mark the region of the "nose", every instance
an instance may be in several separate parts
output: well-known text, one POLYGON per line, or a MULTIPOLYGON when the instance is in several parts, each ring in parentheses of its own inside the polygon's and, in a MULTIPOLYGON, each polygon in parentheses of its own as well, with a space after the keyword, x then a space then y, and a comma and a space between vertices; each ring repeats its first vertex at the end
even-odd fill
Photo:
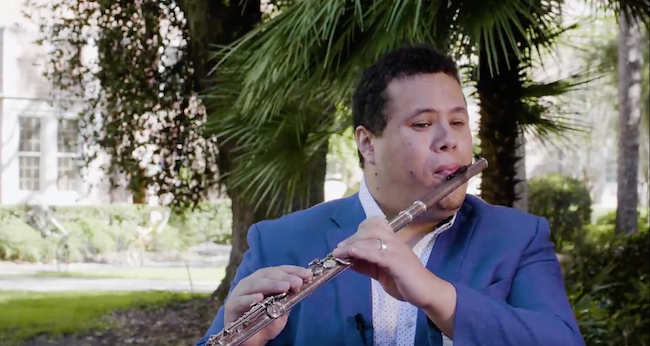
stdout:
POLYGON ((457 146, 457 139, 454 133, 449 124, 444 123, 442 124, 438 124, 434 137, 432 145, 432 150, 436 152, 446 152, 455 150, 457 146))

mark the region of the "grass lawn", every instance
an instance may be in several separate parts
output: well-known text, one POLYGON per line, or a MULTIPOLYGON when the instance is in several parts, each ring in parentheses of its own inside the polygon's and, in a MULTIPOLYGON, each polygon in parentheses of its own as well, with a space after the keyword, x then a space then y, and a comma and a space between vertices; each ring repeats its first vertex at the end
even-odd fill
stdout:
MULTIPOLYGON (((188 281, 188 273, 186 268, 175 268, 130 268, 104 269, 92 271, 50 272, 39 272, 35 275, 45 277, 76 277, 109 278, 127 278, 148 279, 175 280, 188 281)), ((189 273, 193 281, 200 281, 221 282, 225 275, 225 268, 189 268, 189 273)))
POLYGON ((0 291, 0 345, 18 345, 24 340, 43 333, 54 335, 65 333, 82 333, 97 328, 108 327, 107 322, 102 320, 101 316, 115 310, 159 304, 192 298, 189 293, 176 293, 155 291, 147 292, 67 292, 45 293, 14 291, 0 291))

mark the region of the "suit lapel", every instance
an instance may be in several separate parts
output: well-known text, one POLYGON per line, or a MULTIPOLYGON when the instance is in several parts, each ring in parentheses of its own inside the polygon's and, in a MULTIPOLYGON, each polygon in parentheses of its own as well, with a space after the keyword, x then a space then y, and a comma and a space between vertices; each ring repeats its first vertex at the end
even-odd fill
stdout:
MULTIPOLYGON (((345 345, 364 345, 361 335, 365 332, 358 329, 358 316, 355 321, 355 316, 360 315, 367 330, 365 330, 366 345, 373 345, 371 285, 370 279, 351 270, 347 270, 330 282, 335 286, 337 310, 344 324, 345 345)), ((455 223, 451 228, 440 234, 437 238, 426 266, 430 271, 446 281, 456 281, 460 272, 473 232, 478 220, 478 215, 473 213, 475 197, 468 195, 464 204, 459 211, 455 223)), ((332 213, 332 220, 340 227, 327 231, 326 237, 330 252, 342 241, 355 233, 359 225, 366 217, 356 193, 342 201, 340 206, 332 213)), ((442 337, 440 332, 422 311, 418 311, 415 345, 442 346, 442 337)))
MULTIPOLYGON (((473 232, 477 222, 477 217, 473 210, 472 202, 467 200, 473 197, 468 196, 465 202, 459 211, 453 226, 449 229, 441 233, 436 240, 428 261, 426 267, 432 272, 445 281, 455 282, 458 276, 473 232)), ((428 318, 423 311, 419 311, 417 320, 416 341, 416 345, 442 345, 442 336, 439 330, 428 318)))
MULTIPOLYGON (((367 345, 372 345, 372 307, 370 278, 357 273, 350 268, 332 280, 336 294, 336 304, 344 325, 345 345, 363 345, 362 332, 365 336, 367 345), (359 321, 363 324, 365 330, 358 330, 359 321), (360 319, 357 315, 363 316, 360 319)), ((357 230, 358 226, 366 217, 356 193, 344 200, 333 214, 332 219, 340 228, 329 230, 326 235, 328 244, 331 252, 342 241, 353 235, 357 230)))
POLYGON ((464 203, 457 215, 457 219, 452 227, 439 235, 435 243, 428 261, 426 267, 431 271, 444 280, 449 281, 455 281, 457 278, 474 229, 477 222, 477 218, 473 212, 473 206, 469 203, 464 203))

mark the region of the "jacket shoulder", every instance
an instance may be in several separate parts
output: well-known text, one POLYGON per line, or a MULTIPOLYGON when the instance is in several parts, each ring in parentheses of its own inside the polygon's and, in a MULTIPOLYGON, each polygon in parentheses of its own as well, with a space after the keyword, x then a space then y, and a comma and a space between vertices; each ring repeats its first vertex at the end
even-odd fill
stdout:
POLYGON ((528 238, 534 237, 542 226, 547 229, 549 224, 545 218, 510 207, 491 204, 475 196, 468 196, 468 203, 472 206, 474 211, 479 216, 479 223, 490 226, 489 228, 493 230, 498 230, 509 235, 524 235, 528 238))
POLYGON ((296 232, 303 234, 311 230, 318 230, 328 227, 334 227, 331 217, 336 210, 347 204, 353 202, 352 198, 358 198, 353 194, 352 196, 340 199, 320 203, 309 208, 284 215, 279 218, 261 221, 255 224, 259 231, 266 234, 271 233, 281 236, 286 236, 296 232))

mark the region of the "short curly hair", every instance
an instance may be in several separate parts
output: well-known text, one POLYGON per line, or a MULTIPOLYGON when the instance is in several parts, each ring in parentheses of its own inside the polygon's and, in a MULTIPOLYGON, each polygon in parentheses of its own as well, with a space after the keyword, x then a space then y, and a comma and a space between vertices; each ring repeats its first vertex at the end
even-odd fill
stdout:
MULTIPOLYGON (((361 124, 375 135, 380 136, 385 128, 388 120, 385 112, 386 106, 389 101, 386 92, 387 87, 393 79, 404 78, 424 74, 443 73, 453 77, 460 83, 460 78, 457 65, 450 57, 440 52, 431 46, 423 44, 418 44, 399 48, 389 52, 372 65, 364 70, 352 98, 352 117, 354 130, 361 124)), ((358 151, 361 168, 363 166, 363 157, 358 151)))

